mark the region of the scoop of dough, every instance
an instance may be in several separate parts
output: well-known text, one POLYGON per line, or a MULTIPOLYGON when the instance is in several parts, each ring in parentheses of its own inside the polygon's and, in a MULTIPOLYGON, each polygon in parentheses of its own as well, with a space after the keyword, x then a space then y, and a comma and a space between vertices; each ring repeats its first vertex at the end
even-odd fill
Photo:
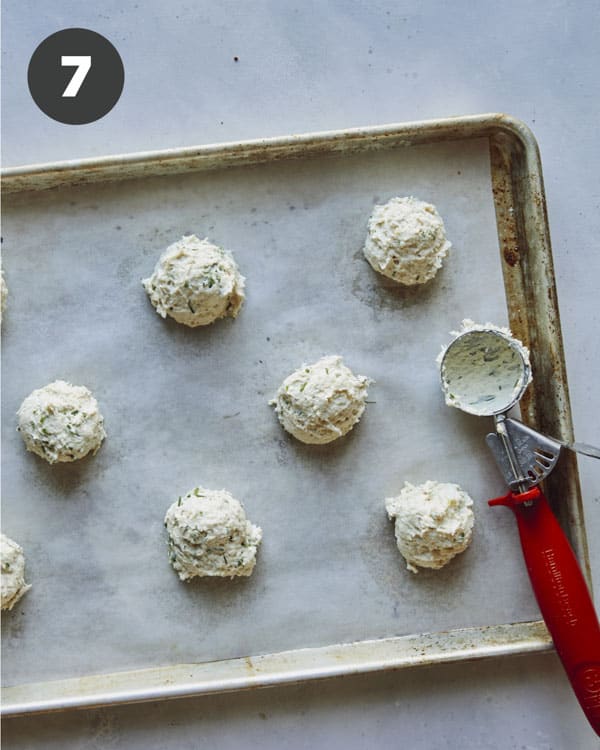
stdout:
POLYGON ((158 313, 164 318, 168 315, 178 322, 191 327, 207 325, 222 317, 236 317, 245 298, 244 291, 245 279, 239 272, 237 265, 230 253, 205 239, 201 240, 194 234, 182 238, 167 248, 160 258, 151 277, 141 282, 158 313))
POLYGON ((532 371, 528 348, 512 335, 510 329, 490 323, 478 324, 469 319, 463 319, 460 330, 451 332, 453 339, 448 346, 443 346, 436 360, 438 365, 446 404, 472 414, 489 416, 509 408, 532 380, 532 371), (453 344, 451 362, 444 360, 448 347, 453 344), (455 345, 455 339, 474 332, 479 335, 468 336, 455 345))
POLYGON ((452 244, 447 240, 443 222, 434 205, 418 200, 413 197, 396 197, 381 205, 376 205, 368 223, 368 234, 364 248, 364 255, 374 270, 395 281, 407 285, 422 284, 432 279, 436 274, 452 244))
POLYGON ((417 566, 426 568, 439 569, 445 565, 454 557, 465 550, 471 541, 474 521, 471 498, 456 484, 428 481, 418 487, 406 482, 399 496, 386 499, 385 504, 389 519, 395 519, 395 533, 398 549, 405 559, 409 570, 417 574, 417 566))
POLYGON ((11 609, 32 586, 25 582, 25 560, 23 550, 17 543, 5 535, 0 533, 0 566, 1 610, 11 609))
POLYGON ((328 443, 348 433, 360 419, 364 411, 368 390, 368 385, 373 382, 365 376, 355 376, 349 368, 344 365, 340 356, 325 356, 312 365, 304 365, 286 378, 278 390, 275 397, 269 403, 274 406, 280 422, 285 429, 300 441, 310 444, 323 444, 328 443))
POLYGON ((257 550, 262 538, 262 530, 248 521, 242 504, 225 490, 210 490, 197 487, 173 503, 166 513, 165 522, 169 537, 170 562, 182 581, 186 581, 196 576, 229 577, 250 576, 255 566, 257 550))
POLYGON ((22 403, 17 413, 18 419, 18 429, 28 450, 35 453, 50 463, 76 461, 91 452, 95 454, 106 436, 103 419, 96 400, 85 386, 75 386, 60 379, 40 389, 34 390, 22 403))

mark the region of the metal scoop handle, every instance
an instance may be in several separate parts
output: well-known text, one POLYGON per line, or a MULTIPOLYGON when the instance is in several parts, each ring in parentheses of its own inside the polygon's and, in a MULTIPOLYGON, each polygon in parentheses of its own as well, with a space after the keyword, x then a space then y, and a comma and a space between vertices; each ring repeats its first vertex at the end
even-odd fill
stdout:
POLYGON ((517 520, 523 553, 533 589, 542 614, 574 691, 584 712, 595 732, 600 736, 600 627, 586 583, 574 554, 546 499, 537 486, 527 491, 517 494, 510 492, 505 496, 488 501, 490 505, 504 505, 512 510, 517 520))

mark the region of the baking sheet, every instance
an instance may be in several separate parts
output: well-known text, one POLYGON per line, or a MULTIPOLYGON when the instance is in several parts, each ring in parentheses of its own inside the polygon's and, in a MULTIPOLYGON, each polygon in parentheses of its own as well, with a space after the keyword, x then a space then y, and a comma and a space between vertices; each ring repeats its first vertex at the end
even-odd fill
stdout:
POLYGON ((482 139, 98 185, 11 196, 4 205, 3 259, 10 295, 2 332, 3 530, 25 547, 31 591, 3 620, 3 682, 11 684, 179 663, 207 661, 351 641, 539 618, 510 514, 486 508, 487 498, 506 491, 482 439, 490 424, 444 407, 433 359, 464 316, 505 325, 507 318, 492 197, 487 139, 482 139), (168 563, 162 517, 172 500, 197 484, 231 490, 265 534, 256 569, 249 580, 180 583, 168 563), (166 245, 190 231, 232 249, 247 280, 247 300, 237 321, 223 320, 206 329, 189 330, 156 316, 140 284, 166 245), (328 446, 303 446, 283 432, 267 402, 290 370, 330 353, 340 353, 354 371, 374 379, 365 416, 349 437, 328 446), (408 481, 458 481, 475 499, 476 527, 472 546, 442 571, 407 572, 397 551, 382 501, 408 481), (361 255, 367 220, 374 204, 405 193, 436 203, 454 245, 442 271, 425 289, 403 290, 375 275, 361 255), (24 396, 58 377, 90 387, 101 404, 108 437, 97 456, 66 466, 49 466, 24 450, 15 428, 15 413, 24 396))

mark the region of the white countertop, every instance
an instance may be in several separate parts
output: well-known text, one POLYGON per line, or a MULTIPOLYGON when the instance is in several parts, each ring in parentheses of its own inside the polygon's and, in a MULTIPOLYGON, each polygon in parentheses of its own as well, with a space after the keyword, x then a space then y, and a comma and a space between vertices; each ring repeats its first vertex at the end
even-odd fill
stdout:
MULTIPOLYGON (((521 118, 533 129, 541 149, 576 438, 599 444, 597 379, 600 371, 600 307, 598 303, 600 214, 597 126, 600 115, 598 88, 600 14, 596 0, 494 3, 353 1, 225 0, 218 3, 145 0, 113 0, 96 5, 67 0, 23 1, 3 7, 3 166, 98 155, 501 110, 521 118), (121 53, 127 75, 120 103, 104 119, 86 126, 65 126, 48 119, 32 102, 26 84, 27 63, 38 42, 55 31, 78 25, 107 35, 121 53)), ((599 747, 572 694, 556 656, 549 654, 341 679, 280 689, 4 721, 5 747, 34 749, 101 748, 232 748, 241 746, 377 748, 403 746, 416 750, 434 748, 555 750, 599 747)), ((600 598, 600 463, 579 459, 596 596, 600 598)))

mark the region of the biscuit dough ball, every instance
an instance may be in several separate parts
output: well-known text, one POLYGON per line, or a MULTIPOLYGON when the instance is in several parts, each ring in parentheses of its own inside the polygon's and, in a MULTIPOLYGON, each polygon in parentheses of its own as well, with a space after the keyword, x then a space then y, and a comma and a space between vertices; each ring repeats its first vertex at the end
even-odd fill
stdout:
POLYGON ((308 444, 326 444, 348 433, 360 419, 364 411, 369 385, 372 381, 364 376, 355 376, 348 367, 344 365, 340 356, 325 356, 312 365, 304 365, 286 378, 278 390, 275 397, 269 403, 274 406, 280 422, 287 431, 299 440, 308 444))
POLYGON ((417 566, 425 568, 439 569, 446 565, 452 558, 466 549, 471 542, 474 519, 471 498, 456 484, 428 481, 421 485, 415 486, 407 482, 397 497, 386 498, 385 504, 389 519, 395 521, 395 533, 398 549, 405 559, 408 569, 417 574, 417 566))
POLYGON ((141 281, 158 313, 164 318, 168 315, 178 322, 191 327, 207 325, 226 316, 236 317, 244 300, 245 279, 240 273, 235 261, 230 253, 205 239, 201 240, 196 235, 188 235, 169 246, 161 256, 151 277, 141 281))
POLYGON ((183 582, 197 576, 226 577, 250 576, 255 567, 257 550, 262 538, 262 530, 248 521, 242 504, 225 490, 213 490, 197 487, 173 503, 167 511, 164 522, 169 536, 168 542, 171 564, 183 582))
POLYGON ((376 205, 368 223, 368 234, 364 248, 364 255, 374 270, 395 281, 407 285, 422 284, 434 278, 452 244, 446 239, 445 226, 434 205, 419 200, 413 197, 396 197, 381 205, 376 205))
POLYGON ((0 570, 1 610, 10 610, 32 586, 25 582, 25 560, 23 550, 17 543, 5 535, 0 533, 0 570))
POLYGON ((75 386, 60 379, 48 385, 33 391, 22 403, 17 413, 18 419, 18 429, 28 450, 43 458, 51 464, 58 462, 71 462, 84 457, 91 452, 95 454, 106 436, 103 419, 96 400, 85 386, 75 386))

